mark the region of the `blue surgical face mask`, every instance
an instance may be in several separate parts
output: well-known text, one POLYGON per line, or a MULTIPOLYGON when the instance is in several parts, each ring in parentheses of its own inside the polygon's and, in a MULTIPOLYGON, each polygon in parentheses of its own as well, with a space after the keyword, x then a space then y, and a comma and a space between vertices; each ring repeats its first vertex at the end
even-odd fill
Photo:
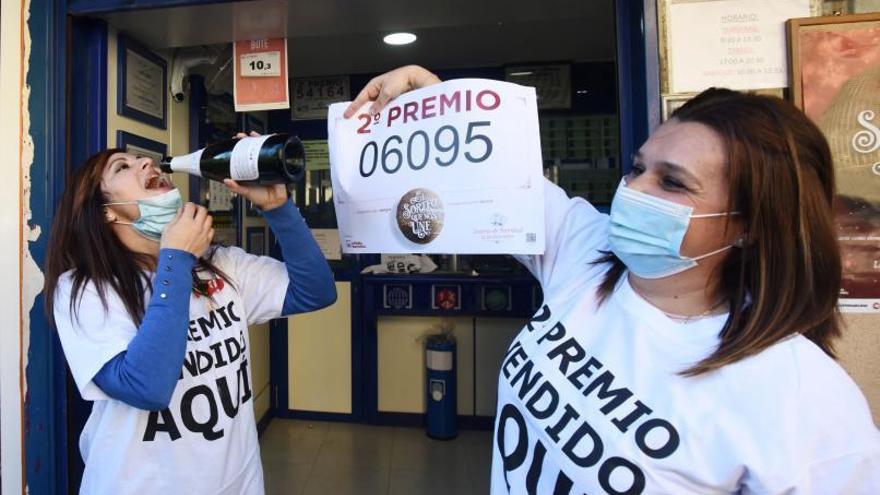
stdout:
POLYGON ((173 189, 160 195, 134 201, 110 203, 105 203, 104 206, 133 204, 138 206, 140 216, 134 223, 115 221, 118 223, 131 226, 142 235, 152 240, 160 240, 165 227, 175 218, 182 205, 182 200, 179 190, 173 189))
POLYGON ((620 184, 612 202, 609 229, 609 241, 611 250, 627 267, 633 273, 641 278, 656 279, 673 275, 697 266, 699 260, 709 257, 727 250, 736 245, 735 243, 696 257, 681 256, 680 249, 691 219, 719 217, 738 214, 734 212, 692 215, 693 208, 658 198, 626 187, 624 179, 620 184))

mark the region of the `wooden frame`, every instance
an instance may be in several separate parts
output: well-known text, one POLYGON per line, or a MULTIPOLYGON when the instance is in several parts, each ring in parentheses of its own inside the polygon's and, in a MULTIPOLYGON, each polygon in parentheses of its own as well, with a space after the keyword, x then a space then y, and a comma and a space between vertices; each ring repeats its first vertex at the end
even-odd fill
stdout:
POLYGON ((162 58, 136 42, 132 39, 120 34, 118 38, 117 65, 117 114, 127 117, 152 126, 163 129, 167 129, 168 99, 168 79, 167 62, 162 58), (133 84, 137 81, 129 81, 128 68, 134 68, 140 76, 140 90, 158 93, 151 96, 161 98, 161 111, 151 112, 148 108, 152 103, 148 100, 143 101, 141 106, 132 105, 129 98, 131 90, 129 83, 133 84), (129 60, 129 53, 133 54, 137 59, 129 60), (139 71, 133 64, 140 65, 139 71))
POLYGON ((876 268, 880 254, 880 244, 876 240, 880 233, 880 190, 876 187, 880 179, 880 131, 878 127, 876 81, 880 73, 880 52, 874 41, 880 33, 880 13, 820 17, 789 20, 786 25, 789 45, 789 72, 791 80, 791 100, 819 127, 826 139, 834 162, 836 189, 834 211, 837 227, 837 238, 843 261, 839 307, 841 312, 880 313, 880 289, 876 282, 876 268))
POLYGON ((803 83, 801 75, 801 36, 803 32, 813 26, 825 26, 831 27, 857 23, 876 23, 880 26, 880 13, 863 14, 836 16, 830 16, 790 19, 786 24, 786 29, 788 41, 788 67, 792 102, 801 109, 805 110, 804 106, 803 83))

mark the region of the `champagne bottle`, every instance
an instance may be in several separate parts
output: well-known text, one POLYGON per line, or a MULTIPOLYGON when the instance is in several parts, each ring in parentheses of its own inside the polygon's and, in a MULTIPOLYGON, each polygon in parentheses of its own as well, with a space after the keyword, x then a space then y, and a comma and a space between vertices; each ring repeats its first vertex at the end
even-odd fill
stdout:
POLYGON ((281 133, 254 137, 235 138, 214 143, 187 155, 163 158, 160 167, 164 172, 183 172, 218 181, 229 178, 243 184, 268 184, 293 183, 301 178, 305 168, 305 154, 303 145, 298 137, 290 134, 281 133))

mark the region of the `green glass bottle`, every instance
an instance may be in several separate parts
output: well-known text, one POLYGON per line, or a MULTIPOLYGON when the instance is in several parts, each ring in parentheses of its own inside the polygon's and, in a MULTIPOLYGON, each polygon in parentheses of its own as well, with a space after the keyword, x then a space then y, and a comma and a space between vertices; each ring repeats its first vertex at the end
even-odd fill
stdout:
POLYGON ((306 163, 304 146, 298 137, 290 134, 281 133, 255 137, 235 138, 210 144, 204 148, 186 155, 173 157, 165 157, 159 165, 164 172, 181 172, 218 181, 230 178, 242 184, 268 184, 291 183, 298 181, 303 175, 306 163))

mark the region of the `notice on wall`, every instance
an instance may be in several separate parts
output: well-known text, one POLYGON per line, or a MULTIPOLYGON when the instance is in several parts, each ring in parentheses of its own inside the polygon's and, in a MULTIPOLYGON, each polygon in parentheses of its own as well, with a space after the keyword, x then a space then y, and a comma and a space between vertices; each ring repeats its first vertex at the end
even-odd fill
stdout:
POLYGON ((330 167, 328 142, 325 140, 302 140, 306 158, 306 166, 308 170, 328 170, 330 167))
POLYGON ((349 76, 330 76, 324 77, 294 78, 292 85, 292 91, 293 103, 291 109, 291 116, 293 120, 317 119, 326 119, 328 107, 333 103, 348 101, 350 97, 349 76))
POLYGON ((356 116, 346 120, 342 115, 348 103, 330 105, 328 128, 333 196, 344 253, 542 254, 544 250, 543 176, 535 89, 494 80, 462 79, 449 81, 401 95, 372 118, 363 107, 356 116))
POLYGON ((242 112, 290 108, 289 100, 287 70, 287 41, 284 37, 274 39, 258 39, 238 41, 233 44, 234 82, 234 96, 235 112, 242 112))
POLYGON ((668 61, 670 88, 673 93, 698 92, 713 86, 735 89, 754 89, 788 87, 785 24, 787 19, 810 16, 810 0, 716 0, 712 1, 670 0, 667 13, 667 24, 669 55, 668 61))

